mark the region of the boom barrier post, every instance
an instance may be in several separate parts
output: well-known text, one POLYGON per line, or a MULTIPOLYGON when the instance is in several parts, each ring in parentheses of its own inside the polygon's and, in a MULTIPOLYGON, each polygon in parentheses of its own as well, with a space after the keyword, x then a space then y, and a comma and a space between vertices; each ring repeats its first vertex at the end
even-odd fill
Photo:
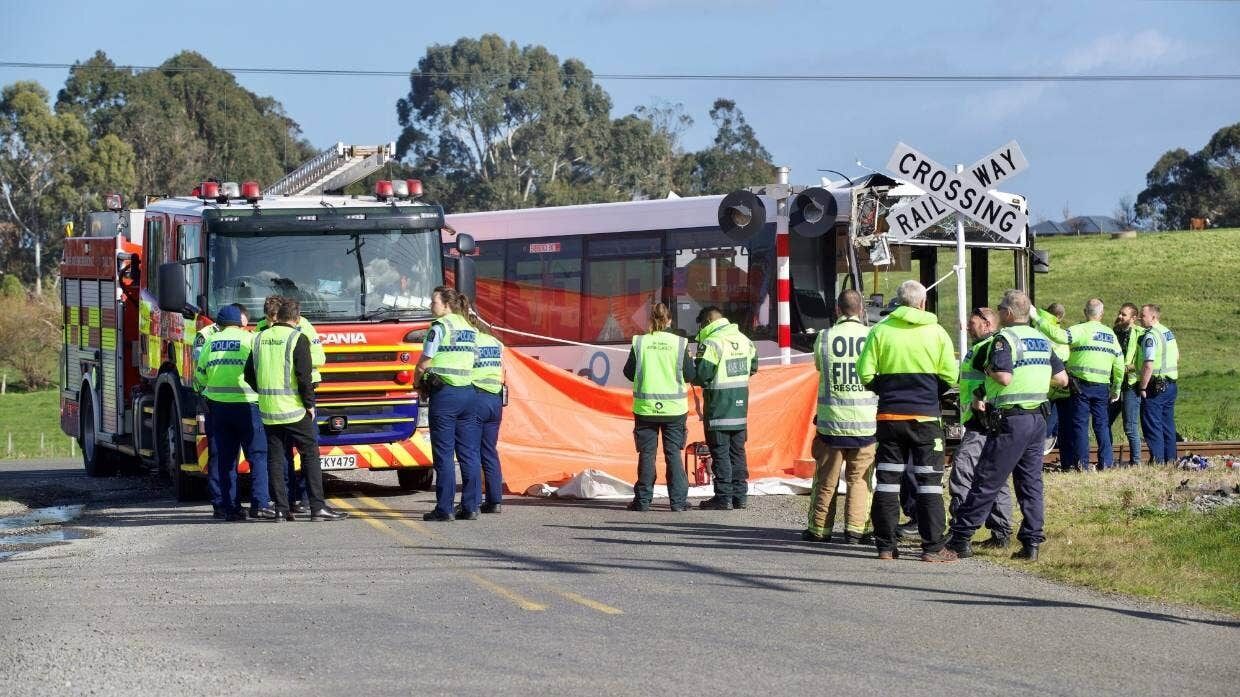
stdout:
POLYGON ((784 165, 777 169, 777 178, 779 193, 777 200, 776 240, 777 274, 777 334, 781 365, 791 364, 790 299, 790 264, 789 211, 789 181, 790 169, 784 165))

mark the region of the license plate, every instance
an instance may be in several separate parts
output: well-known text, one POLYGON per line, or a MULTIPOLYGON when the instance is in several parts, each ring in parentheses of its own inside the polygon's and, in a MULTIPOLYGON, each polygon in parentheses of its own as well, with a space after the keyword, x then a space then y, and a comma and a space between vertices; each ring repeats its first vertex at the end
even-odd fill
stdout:
POLYGON ((339 470, 356 469, 356 455, 328 455, 320 457, 320 465, 322 470, 339 470))

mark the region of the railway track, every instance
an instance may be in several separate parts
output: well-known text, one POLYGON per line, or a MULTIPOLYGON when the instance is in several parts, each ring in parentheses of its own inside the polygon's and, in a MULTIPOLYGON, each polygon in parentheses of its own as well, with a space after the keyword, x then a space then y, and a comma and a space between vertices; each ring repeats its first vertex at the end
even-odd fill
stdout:
MULTIPOLYGON (((1185 441, 1177 444, 1177 451, 1181 457, 1190 454, 1208 457, 1231 455, 1240 457, 1240 441, 1227 441, 1195 442, 1185 441)), ((1130 458, 1127 443, 1116 445, 1114 458, 1115 462, 1127 462, 1130 458)), ((1053 449, 1045 457, 1046 462, 1059 462, 1059 449, 1053 449)), ((1090 446, 1090 462, 1096 462, 1098 450, 1096 446, 1090 446)), ((1149 461, 1149 453, 1146 449, 1141 456, 1143 461, 1149 461)))

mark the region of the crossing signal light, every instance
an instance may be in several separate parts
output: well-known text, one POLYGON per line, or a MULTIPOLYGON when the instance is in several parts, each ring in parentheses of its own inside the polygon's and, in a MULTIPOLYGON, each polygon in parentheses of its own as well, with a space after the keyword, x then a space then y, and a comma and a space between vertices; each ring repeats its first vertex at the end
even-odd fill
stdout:
POLYGON ((837 203, 833 194, 820 187, 810 187, 793 196, 789 209, 789 230, 804 237, 814 238, 821 237, 835 227, 837 213, 837 203))
POLYGON ((767 217, 765 204, 759 196, 747 190, 738 190, 727 194, 719 205, 718 218, 720 228, 725 235, 734 241, 743 242, 755 236, 765 226, 767 217))

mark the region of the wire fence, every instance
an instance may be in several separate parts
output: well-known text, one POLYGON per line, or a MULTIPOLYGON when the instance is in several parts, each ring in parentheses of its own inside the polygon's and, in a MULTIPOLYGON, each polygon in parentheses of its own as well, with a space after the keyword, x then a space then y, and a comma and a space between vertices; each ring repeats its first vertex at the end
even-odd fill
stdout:
POLYGON ((2 444, 3 450, 0 450, 0 459, 12 460, 19 459, 40 459, 73 458, 79 456, 80 451, 76 440, 61 433, 51 433, 41 432, 37 434, 37 440, 34 433, 22 433, 6 432, 2 444))

